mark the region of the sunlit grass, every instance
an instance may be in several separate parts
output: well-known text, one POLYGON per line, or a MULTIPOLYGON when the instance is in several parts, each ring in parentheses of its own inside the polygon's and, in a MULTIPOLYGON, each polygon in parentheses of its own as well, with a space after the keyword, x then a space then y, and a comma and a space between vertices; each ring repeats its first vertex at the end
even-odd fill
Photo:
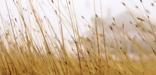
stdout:
MULTIPOLYGON (((143 18, 138 17, 132 14, 126 3, 122 2, 120 3, 129 11, 129 15, 134 19, 130 23, 134 28, 137 33, 136 37, 132 37, 125 29, 125 25, 123 23, 120 27, 117 23, 115 17, 112 17, 112 25, 107 25, 102 18, 102 14, 100 17, 95 10, 95 15, 92 20, 91 27, 89 27, 88 36, 82 36, 80 32, 79 26, 77 22, 77 17, 75 14, 74 5, 72 0, 66 0, 68 18, 64 15, 61 9, 61 1, 53 1, 47 0, 51 6, 54 10, 55 15, 60 22, 56 25, 59 26, 59 32, 56 31, 51 19, 49 19, 47 15, 41 16, 37 8, 35 7, 41 8, 41 6, 35 5, 33 0, 28 0, 29 8, 24 9, 22 5, 22 0, 12 1, 14 5, 18 14, 15 19, 12 17, 12 13, 9 7, 9 2, 5 1, 7 9, 8 17, 9 19, 7 24, 0 13, 0 24, 2 28, 2 33, 0 37, 0 75, 155 75, 156 64, 156 60, 155 55, 156 55, 155 48, 156 41, 155 27, 150 21, 148 14, 145 12, 145 17, 143 18), (72 41, 68 41, 64 38, 69 35, 72 41), (58 4, 57 8, 53 7, 53 4, 58 4), (66 29, 68 31, 68 35, 64 34, 66 29), (28 9, 30 13, 27 13, 28 9)), ((84 16, 80 16, 84 20, 86 20, 84 16)), ((46 11, 39 11, 44 13, 46 11)), ((154 6, 154 3, 150 5, 154 6)), ((142 0, 139 1, 142 3, 142 0)), ((142 4, 143 7, 145 6, 142 4)))

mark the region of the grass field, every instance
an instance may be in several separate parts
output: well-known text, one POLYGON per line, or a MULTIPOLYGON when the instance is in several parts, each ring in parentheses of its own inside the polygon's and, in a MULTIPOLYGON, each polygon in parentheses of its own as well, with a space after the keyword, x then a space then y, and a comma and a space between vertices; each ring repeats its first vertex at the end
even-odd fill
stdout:
MULTIPOLYGON (((77 22, 77 18, 74 12, 73 4, 73 0, 66 0, 67 10, 69 13, 67 20, 61 11, 61 4, 59 4, 60 1, 56 2, 52 0, 50 4, 54 10, 55 15, 59 20, 57 26, 59 26, 59 32, 55 31, 55 26, 54 28, 52 22, 55 22, 47 17, 49 16, 40 16, 38 9, 42 9, 42 7, 34 4, 34 0, 28 0, 29 7, 25 10, 21 0, 12 1, 14 8, 13 10, 18 14, 13 17, 12 15, 14 14, 9 7, 9 3, 5 0, 6 8, 8 14, 7 19, 8 17, 7 23, 4 19, 0 13, 0 27, 1 31, 0 40, 0 75, 156 75, 156 70, 155 72, 156 66, 156 51, 155 53, 156 47, 156 41, 155 26, 150 21, 148 14, 145 11, 145 16, 142 18, 133 15, 129 8, 127 7, 126 3, 122 2, 120 3, 129 11, 129 15, 133 18, 133 22, 130 22, 135 30, 138 36, 132 37, 125 29, 124 23, 122 26, 118 26, 115 18, 113 17, 112 25, 108 25, 103 21, 102 17, 95 13, 92 20, 91 27, 89 27, 88 36, 82 36, 80 32, 78 23, 77 22), (69 42, 66 38, 68 35, 71 39, 69 42), (58 7, 54 7, 53 4, 57 4, 58 2, 58 7), (69 31, 67 36, 65 30, 69 31), (67 26, 67 28, 63 28, 67 26), (29 11, 30 13, 26 12, 29 11)), ((85 20, 85 16, 81 16, 82 19, 85 20)), ((154 6, 153 2, 150 6, 154 6)), ((46 11, 41 11, 44 13, 46 11)), ((142 0, 139 2, 142 3, 142 0)))

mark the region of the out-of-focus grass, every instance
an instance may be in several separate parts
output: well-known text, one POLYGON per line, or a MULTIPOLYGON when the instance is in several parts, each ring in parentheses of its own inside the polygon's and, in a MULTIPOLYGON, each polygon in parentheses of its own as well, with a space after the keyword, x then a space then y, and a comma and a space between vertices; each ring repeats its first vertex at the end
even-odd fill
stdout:
MULTIPOLYGON (((65 17, 62 16, 59 6, 56 11, 55 9, 55 13, 59 19, 60 33, 61 37, 60 39, 54 29, 50 19, 47 18, 47 16, 41 17, 37 9, 33 3, 33 0, 28 0, 30 8, 29 9, 31 13, 31 18, 33 18, 33 23, 28 23, 25 15, 25 11, 22 7, 22 3, 20 3, 20 0, 17 0, 17 2, 13 1, 15 7, 16 7, 18 14, 18 18, 12 19, 11 12, 8 7, 6 9, 8 10, 9 24, 5 23, 2 17, 0 18, 3 31, 0 37, 0 75, 155 75, 156 64, 155 55, 156 55, 155 48, 155 26, 151 24, 148 18, 144 19, 133 16, 129 10, 129 12, 135 22, 132 24, 137 32, 138 38, 137 36, 133 38, 124 30, 125 26, 119 27, 114 17, 112 25, 107 25, 101 20, 99 15, 95 13, 95 17, 93 20, 93 24, 91 29, 90 27, 90 36, 86 37, 81 36, 79 30, 76 16, 72 7, 72 0, 66 0, 68 10, 70 19, 69 26, 73 34, 74 35, 70 35, 73 43, 69 42, 66 42, 65 38, 64 29, 64 25, 66 25, 65 21, 65 17), (32 30, 31 30, 34 25, 37 29, 38 28, 37 32, 39 36, 39 40, 38 40, 36 36, 32 30), (9 31, 4 29, 5 25, 9 25, 8 26, 9 31), (22 27, 23 30, 18 30, 18 24, 22 27), (147 23, 150 28, 146 29, 145 24, 143 23, 147 23), (70 48, 67 47, 66 43, 70 43, 70 48), (51 32, 52 35, 48 35, 47 32, 51 32), (22 23, 17 23, 18 20, 22 23), (109 36, 107 32, 111 33, 109 36), (36 38, 34 39, 34 35, 36 38)), ((127 8, 126 3, 121 3, 127 8)), ((6 0, 6 7, 8 4, 6 0)), ((86 18, 82 16, 83 20, 86 18)), ((56 3, 53 0, 52 3, 56 3)), ((58 2, 58 6, 60 5, 58 2)))
POLYGON ((25 53, 15 52, 11 52, 9 53, 5 52, 1 52, 0 60, 1 58, 0 65, 0 74, 3 75, 74 75, 82 75, 80 74, 89 75, 96 75, 94 74, 101 75, 141 75, 154 75, 156 74, 155 70, 156 68, 155 63, 156 63, 155 59, 143 60, 145 59, 135 61, 123 60, 119 61, 111 59, 111 57, 109 57, 108 62, 104 59, 100 58, 102 59, 100 61, 96 60, 99 58, 97 57, 88 57, 81 58, 81 69, 79 66, 79 60, 78 62, 77 58, 71 57, 65 60, 62 58, 57 58, 47 54, 48 55, 40 55, 36 53, 36 55, 34 52, 34 54, 26 52, 25 53))

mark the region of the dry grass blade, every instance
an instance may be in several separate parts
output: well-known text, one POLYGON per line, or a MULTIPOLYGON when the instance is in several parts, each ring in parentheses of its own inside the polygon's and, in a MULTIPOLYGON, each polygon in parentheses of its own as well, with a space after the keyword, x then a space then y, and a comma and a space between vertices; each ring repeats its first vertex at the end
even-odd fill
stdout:
MULTIPOLYGON (((77 14, 74 0, 65 0, 64 3, 60 0, 42 0, 41 2, 38 0, 14 0, 9 2, 9 0, 5 0, 5 2, 7 13, 6 17, 9 19, 5 21, 2 11, 0 11, 0 71, 0 75, 156 75, 155 69, 156 69, 155 62, 156 64, 156 55, 155 46, 156 42, 155 25, 151 23, 149 15, 152 12, 145 8, 144 2, 143 0, 139 0, 139 2, 143 8, 145 17, 141 17, 135 16, 130 10, 128 2, 120 2, 129 12, 127 13, 133 18, 127 24, 123 23, 120 25, 117 18, 113 16, 111 20, 112 20, 111 24, 107 24, 103 18, 104 16, 103 3, 102 5, 103 0, 98 1, 94 0, 93 9, 94 16, 91 24, 88 20, 86 15, 82 16, 77 16, 77 14), (85 37, 81 35, 81 31, 79 25, 79 18, 85 22, 84 27, 87 23, 88 27, 88 33, 85 37), (134 31, 128 32, 127 30, 128 24, 132 25, 129 27, 134 27, 134 31), (68 36, 72 39, 68 40, 67 41, 66 36, 68 36), (52 10, 47 10, 44 6, 48 7, 52 10), (56 30, 55 26, 59 26, 58 31, 56 30), (130 35, 135 31, 136 32, 134 36, 130 35), (97 6, 100 6, 99 11, 98 10, 97 6), (100 5, 95 4, 100 2, 100 5), (51 13, 47 15, 48 11, 51 13), (67 8, 63 8, 64 5, 67 8), (54 23, 57 21, 59 23, 54 23), (22 4, 26 2, 26 4, 22 4)), ((142 7, 135 4, 134 8, 138 10, 142 7)), ((153 3, 149 4, 153 7, 156 5, 153 3)))

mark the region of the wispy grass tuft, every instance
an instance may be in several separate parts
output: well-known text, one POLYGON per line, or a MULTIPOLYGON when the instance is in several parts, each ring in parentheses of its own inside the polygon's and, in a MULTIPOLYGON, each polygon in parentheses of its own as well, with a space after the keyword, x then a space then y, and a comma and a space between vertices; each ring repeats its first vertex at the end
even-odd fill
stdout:
MULTIPOLYGON (((27 6, 25 7, 22 0, 15 0, 8 2, 5 0, 6 9, 8 14, 6 17, 10 19, 5 22, 5 17, 2 17, 2 11, 0 11, 0 25, 1 29, 0 40, 0 75, 155 75, 156 73, 155 71, 156 67, 155 65, 156 61, 156 48, 155 46, 156 42, 155 25, 151 23, 150 18, 146 9, 143 4, 144 0, 140 0, 141 6, 143 7, 145 16, 143 18, 141 17, 135 16, 127 5, 129 3, 123 2, 120 3, 128 10, 128 14, 134 19, 129 23, 134 27, 136 34, 133 38, 126 29, 125 31, 126 26, 125 24, 119 25, 116 18, 112 17, 112 24, 107 24, 103 18, 103 11, 101 3, 100 6, 100 10, 101 14, 96 14, 96 0, 94 0, 94 16, 91 23, 88 22, 84 16, 80 17, 88 24, 92 26, 89 26, 88 36, 82 36, 80 32, 78 20, 79 20, 76 14, 76 10, 74 8, 74 0, 65 0, 65 5, 68 9, 62 9, 63 3, 59 0, 45 0, 49 2, 49 6, 53 9, 48 11, 52 12, 52 14, 58 21, 58 23, 54 23, 53 17, 49 18, 49 15, 47 15, 39 1, 31 0, 27 0, 27 6), (9 3, 12 3, 15 9, 12 11, 9 6, 9 3), (55 26, 59 26, 59 31, 55 31, 55 26), (66 36, 70 37, 72 41, 67 40, 66 36), (13 11, 16 11, 17 15, 13 15, 14 13, 13 11)), ((136 5, 135 8, 140 10, 140 7, 136 5)), ((151 6, 154 7, 155 3, 151 3, 151 6)))

